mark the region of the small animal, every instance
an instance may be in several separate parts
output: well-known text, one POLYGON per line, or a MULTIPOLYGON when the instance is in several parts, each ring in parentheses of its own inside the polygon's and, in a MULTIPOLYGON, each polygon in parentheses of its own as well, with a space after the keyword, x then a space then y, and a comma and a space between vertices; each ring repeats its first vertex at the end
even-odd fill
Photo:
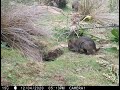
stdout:
POLYGON ((58 8, 65 8, 67 3, 67 0, 56 0, 56 2, 58 6, 58 8))
POLYGON ((67 1, 65 0, 51 0, 49 3, 50 6, 54 6, 60 8, 65 8, 67 3, 67 1))
POLYGON ((79 4, 79 0, 74 0, 72 3, 72 7, 73 11, 77 12, 79 8, 80 2, 79 4))
POLYGON ((49 51, 49 52, 43 55, 43 60, 46 61, 51 61, 60 56, 64 53, 63 52, 60 48, 57 48, 57 49, 49 51))
POLYGON ((77 39, 73 39, 68 41, 68 48, 69 50, 74 52, 85 53, 87 55, 91 54, 95 54, 100 48, 96 49, 96 45, 94 41, 90 38, 88 37, 83 36, 77 39))

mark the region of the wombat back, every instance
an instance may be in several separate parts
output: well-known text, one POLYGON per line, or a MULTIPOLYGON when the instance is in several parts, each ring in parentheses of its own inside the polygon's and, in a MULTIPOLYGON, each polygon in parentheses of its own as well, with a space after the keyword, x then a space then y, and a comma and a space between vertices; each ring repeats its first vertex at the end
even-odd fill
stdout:
POLYGON ((94 54, 96 51, 96 46, 94 42, 90 41, 85 41, 87 42, 83 42, 81 45, 81 50, 82 48, 85 52, 85 54, 89 55, 90 54, 94 54))
POLYGON ((97 49, 96 46, 95 42, 90 38, 88 37, 82 36, 84 37, 80 37, 81 46, 80 44, 82 50, 83 48, 86 54, 95 54, 100 48, 97 49))
POLYGON ((94 41, 90 38, 85 36, 83 36, 77 39, 69 40, 68 45, 68 49, 75 52, 84 53, 88 55, 90 54, 94 54, 100 49, 96 49, 96 45, 94 41))

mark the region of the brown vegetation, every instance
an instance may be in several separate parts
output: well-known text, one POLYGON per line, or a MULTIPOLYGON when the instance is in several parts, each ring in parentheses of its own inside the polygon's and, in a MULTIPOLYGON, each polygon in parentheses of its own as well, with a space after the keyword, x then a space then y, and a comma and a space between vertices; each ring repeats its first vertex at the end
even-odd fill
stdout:
MULTIPOLYGON (((6 11, 4 9, 2 10, 1 19, 1 37, 2 41, 4 41, 8 43, 8 45, 14 48, 15 48, 19 49, 22 53, 30 59, 41 61, 42 59, 42 57, 41 47, 45 47, 44 46, 44 44, 38 44, 36 39, 35 38, 36 36, 40 36, 43 37, 49 35, 50 33, 45 31, 43 27, 37 27, 34 22, 37 21, 38 18, 44 16, 46 14, 51 13, 47 11, 47 8, 38 6, 38 7, 22 5, 19 5, 19 4, 13 8, 9 8, 11 9, 6 11), (47 13, 45 11, 46 9, 47 13)), ((42 49, 43 51, 44 49, 42 48, 42 49)))
MULTIPOLYGON (((110 13, 109 14, 109 10, 110 10, 108 6, 109 5, 108 0, 80 0, 79 3, 79 5, 75 3, 74 8, 75 10, 75 7, 79 9, 77 10, 76 8, 76 11, 78 11, 77 14, 79 13, 79 17, 80 17, 79 21, 86 21, 84 20, 88 19, 93 22, 103 25, 113 24, 112 23, 118 24, 119 20, 115 19, 120 17, 116 14, 110 13)), ((71 16, 74 18, 75 15, 71 16)), ((77 0, 75 1, 78 2, 77 0)))

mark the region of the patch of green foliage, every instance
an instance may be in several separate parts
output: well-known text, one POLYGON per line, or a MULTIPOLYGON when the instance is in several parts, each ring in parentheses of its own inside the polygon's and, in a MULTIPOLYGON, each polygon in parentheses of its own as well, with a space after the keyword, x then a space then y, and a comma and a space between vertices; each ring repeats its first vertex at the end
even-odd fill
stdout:
POLYGON ((83 29, 82 27, 78 26, 78 29, 74 31, 70 32, 70 28, 69 27, 65 27, 63 28, 57 27, 54 29, 55 33, 54 35, 58 40, 59 41, 63 41, 75 38, 79 38, 81 36, 87 36, 91 38, 96 41, 100 39, 100 38, 93 35, 89 34, 87 29, 83 29))
POLYGON ((78 30, 71 32, 70 31, 69 27, 67 27, 61 28, 57 27, 54 29, 55 33, 54 35, 57 39, 58 37, 58 41, 63 41, 67 40, 71 38, 79 38, 80 36, 87 35, 86 30, 81 28, 81 26, 78 30))
POLYGON ((66 41, 64 40, 68 39, 69 33, 69 29, 67 28, 61 28, 57 27, 53 30, 55 31, 54 37, 56 37, 58 41, 66 41))
POLYGON ((117 48, 116 47, 112 47, 110 48, 105 48, 106 51, 114 53, 119 52, 117 48))
POLYGON ((111 30, 111 32, 114 37, 113 36, 112 41, 119 42, 119 30, 114 28, 111 30))
POLYGON ((112 28, 112 30, 110 29, 112 31, 106 31, 108 32, 107 35, 107 39, 108 39, 113 43, 118 44, 119 42, 119 29, 117 28, 112 28))
POLYGON ((113 28, 111 31, 110 33, 109 31, 107 38, 108 36, 108 38, 111 42, 111 43, 115 45, 116 46, 112 46, 104 49, 106 51, 111 53, 115 53, 119 54, 119 49, 117 47, 119 43, 119 30, 117 28, 113 28))

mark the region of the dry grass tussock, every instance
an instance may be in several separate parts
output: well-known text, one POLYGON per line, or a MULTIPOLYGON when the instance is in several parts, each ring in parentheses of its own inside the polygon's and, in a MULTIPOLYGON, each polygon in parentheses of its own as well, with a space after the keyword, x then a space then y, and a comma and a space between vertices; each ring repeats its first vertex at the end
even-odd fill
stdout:
POLYGON ((48 36, 50 34, 49 31, 45 31, 44 28, 36 26, 34 22, 40 18, 41 16, 41 18, 49 13, 46 8, 40 7, 38 5, 38 7, 22 5, 16 5, 13 9, 13 7, 8 10, 9 11, 4 11, 4 9, 2 9, 1 18, 1 37, 2 41, 3 41, 7 42, 9 46, 19 49, 21 51, 22 51, 23 54, 29 58, 33 58, 32 59, 41 61, 42 59, 42 53, 40 52, 43 47, 43 45, 41 44, 36 43, 37 41, 32 37, 35 36, 48 36))
POLYGON ((119 19, 119 15, 117 14, 109 13, 109 9, 108 4, 109 6, 109 0, 82 0, 80 1, 79 10, 78 8, 79 12, 79 15, 80 13, 81 17, 84 17, 88 15, 91 16, 93 21, 100 24, 104 25, 113 23, 118 24, 119 22, 118 17, 119 19))

